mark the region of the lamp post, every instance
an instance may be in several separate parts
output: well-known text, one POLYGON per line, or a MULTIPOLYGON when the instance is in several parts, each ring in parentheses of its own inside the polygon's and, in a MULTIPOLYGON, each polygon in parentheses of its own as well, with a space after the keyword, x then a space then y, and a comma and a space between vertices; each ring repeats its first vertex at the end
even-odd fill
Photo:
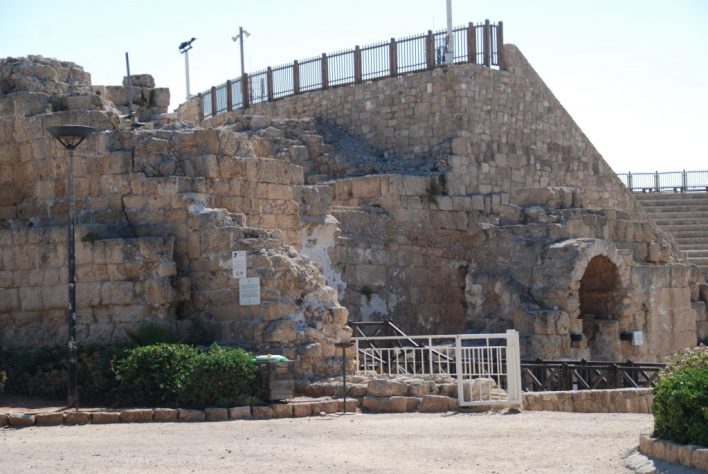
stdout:
POLYGON ((68 313, 67 317, 68 329, 68 355, 69 359, 68 388, 68 407, 78 409, 78 361, 76 335, 76 276, 75 253, 75 227, 76 221, 73 170, 73 152, 84 140, 84 139, 97 130, 91 127, 75 125, 68 125, 64 126, 56 126, 48 128, 49 133, 60 142, 68 152, 69 157, 67 175, 67 194, 69 198, 68 243, 68 313))
POLYGON ((246 37, 250 37, 250 33, 243 28, 244 27, 239 27, 239 34, 232 37, 233 42, 238 42, 240 39, 240 55, 241 75, 242 78, 245 72, 244 63, 244 38, 243 36, 245 33, 246 37))
POLYGON ((447 26, 445 51, 444 64, 453 64, 454 60, 454 46, 452 26, 452 0, 446 0, 447 26))
POLYGON ((189 66, 188 52, 192 47, 192 43, 197 39, 192 36, 191 40, 185 41, 179 45, 179 52, 185 55, 185 62, 186 84, 186 97, 188 100, 191 96, 190 91, 189 66))

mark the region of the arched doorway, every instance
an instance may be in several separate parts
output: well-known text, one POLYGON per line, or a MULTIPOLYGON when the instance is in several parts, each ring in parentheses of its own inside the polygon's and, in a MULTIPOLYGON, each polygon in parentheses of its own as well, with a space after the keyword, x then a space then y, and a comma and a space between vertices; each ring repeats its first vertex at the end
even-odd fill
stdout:
POLYGON ((590 260, 580 281, 579 294, 579 316, 582 320, 583 333, 591 360, 615 360, 619 355, 619 321, 621 313, 622 293, 619 273, 615 264, 607 256, 597 255, 590 260))

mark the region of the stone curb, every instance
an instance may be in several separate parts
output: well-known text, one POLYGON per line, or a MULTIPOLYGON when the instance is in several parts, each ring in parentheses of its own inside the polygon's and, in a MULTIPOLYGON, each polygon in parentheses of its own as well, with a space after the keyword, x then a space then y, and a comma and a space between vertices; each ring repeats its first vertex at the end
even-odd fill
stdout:
MULTIPOLYGON (((337 413, 344 410, 344 399, 323 398, 310 401, 298 401, 261 406, 245 406, 226 408, 207 408, 203 410, 159 408, 149 409, 132 408, 120 411, 70 412, 0 414, 0 427, 7 426, 17 428, 33 426, 48 426, 125 423, 164 422, 207 422, 242 420, 286 418, 320 416, 337 413)), ((408 397, 394 396, 392 397, 366 397, 362 399, 350 397, 346 402, 347 412, 352 413, 363 408, 372 413, 385 412, 419 412, 423 413, 456 411, 456 399, 441 396, 408 397)))
POLYGON ((639 451, 644 455, 674 464, 679 464, 683 466, 708 472, 708 448, 695 445, 684 445, 665 440, 654 438, 647 435, 640 436, 639 451))

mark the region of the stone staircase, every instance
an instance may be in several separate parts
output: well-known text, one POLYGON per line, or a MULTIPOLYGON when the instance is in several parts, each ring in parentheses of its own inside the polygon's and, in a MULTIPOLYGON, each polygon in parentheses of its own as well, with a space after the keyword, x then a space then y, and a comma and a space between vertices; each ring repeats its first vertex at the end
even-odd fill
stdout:
POLYGON ((679 247, 683 251, 690 262, 698 266, 708 281, 708 193, 684 193, 652 194, 634 194, 641 205, 662 229, 671 233, 679 247))

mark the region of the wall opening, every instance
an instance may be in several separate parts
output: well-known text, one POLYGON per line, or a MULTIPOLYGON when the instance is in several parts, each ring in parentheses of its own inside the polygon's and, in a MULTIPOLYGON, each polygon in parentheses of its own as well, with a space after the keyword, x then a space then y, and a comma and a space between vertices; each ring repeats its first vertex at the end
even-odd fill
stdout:
POLYGON ((597 256, 591 259, 580 282, 579 297, 580 316, 582 323, 584 340, 591 360, 615 360, 619 355, 619 321, 622 298, 622 292, 619 274, 617 267, 610 259, 604 256, 597 256))

